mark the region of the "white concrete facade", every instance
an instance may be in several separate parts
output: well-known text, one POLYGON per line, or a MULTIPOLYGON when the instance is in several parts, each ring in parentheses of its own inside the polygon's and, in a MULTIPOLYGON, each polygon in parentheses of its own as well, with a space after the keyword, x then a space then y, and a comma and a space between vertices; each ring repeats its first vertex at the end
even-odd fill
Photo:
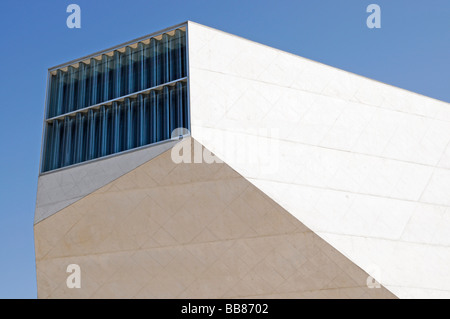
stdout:
POLYGON ((194 23, 188 22, 188 33, 191 129, 192 136, 354 262, 373 276, 400 298, 450 298, 450 121, 450 104, 372 80, 194 23))

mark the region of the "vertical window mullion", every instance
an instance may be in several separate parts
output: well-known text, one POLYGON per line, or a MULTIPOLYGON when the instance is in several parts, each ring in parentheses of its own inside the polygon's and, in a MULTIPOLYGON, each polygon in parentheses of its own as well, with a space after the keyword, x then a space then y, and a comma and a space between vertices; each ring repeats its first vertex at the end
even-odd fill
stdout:
POLYGON ((97 59, 93 58, 91 58, 91 81, 90 85, 91 89, 91 98, 90 105, 94 105, 98 103, 97 95, 98 91, 98 77, 99 71, 98 69, 99 67, 97 59))
POLYGON ((63 166, 67 166, 71 164, 71 142, 72 138, 71 133, 71 118, 67 115, 64 119, 64 155, 63 166))
POLYGON ((172 81, 176 79, 176 53, 175 44, 176 46, 175 39, 175 35, 173 35, 168 37, 168 51, 169 57, 168 55, 169 67, 168 65, 169 71, 169 81, 172 81))
POLYGON ((103 99, 104 93, 103 95, 104 84, 103 86, 104 75, 104 71, 103 54, 97 61, 97 90, 96 95, 97 103, 101 103, 104 101, 103 99))
POLYGON ((77 98, 78 105, 78 109, 86 107, 85 106, 85 99, 86 79, 86 66, 82 61, 79 65, 79 73, 78 92, 78 100, 77 98))
POLYGON ((126 111, 127 115, 126 116, 127 125, 126 126, 127 130, 126 131, 126 136, 127 140, 126 147, 127 150, 133 148, 134 141, 133 140, 133 110, 131 102, 129 98, 125 99, 126 111))
POLYGON ((162 108, 163 115, 163 134, 162 139, 165 140, 169 138, 170 136, 170 131, 169 133, 170 127, 170 118, 169 97, 169 88, 170 87, 166 86, 163 89, 163 110, 162 108))
POLYGON ((64 74, 61 70, 57 70, 57 75, 58 85, 56 107, 56 114, 54 115, 61 115, 62 113, 63 102, 64 88, 64 74))
POLYGON ((151 77, 150 68, 151 64, 150 57, 150 39, 147 45, 144 42, 143 49, 143 56, 144 62, 143 66, 144 78, 144 89, 151 87, 150 79, 151 77))
POLYGON ((106 149, 107 155, 111 154, 113 149, 113 110, 111 106, 109 106, 106 110, 107 131, 108 133, 106 137, 106 142, 107 144, 106 149))
POLYGON ((156 59, 157 57, 156 63, 157 77, 157 81, 156 85, 161 85, 164 81, 164 49, 163 40, 156 40, 157 52, 156 59))
POLYGON ((171 86, 169 89, 169 138, 173 137, 172 136, 172 132, 177 128, 177 111, 176 90, 176 86, 171 86))
POLYGON ((121 56, 120 58, 121 60, 121 75, 120 82, 121 80, 120 87, 120 96, 126 95, 128 92, 128 74, 127 70, 128 62, 127 56, 125 51, 121 56))
POLYGON ((157 91, 156 102, 157 107, 156 110, 157 114, 156 115, 157 137, 157 142, 161 141, 163 138, 164 127, 163 108, 163 95, 162 90, 159 91, 157 91))
POLYGON ((190 130, 190 114, 188 105, 187 88, 187 84, 183 82, 184 83, 181 83, 182 106, 183 112, 183 119, 184 123, 183 127, 184 127, 189 130, 190 130))
POLYGON ((52 169, 55 169, 59 167, 59 162, 60 134, 60 124, 58 119, 53 122, 54 124, 53 130, 54 134, 54 139, 52 155, 53 155, 52 162, 52 169))
POLYGON ((74 153, 75 153, 74 163, 78 163, 82 161, 82 159, 81 154, 82 156, 83 143, 82 139, 83 133, 83 129, 81 121, 82 115, 81 113, 77 113, 75 117, 76 133, 76 138, 75 149, 74 153))
POLYGON ((113 136, 114 136, 113 141, 113 152, 116 153, 120 151, 120 111, 119 106, 117 102, 113 102, 113 122, 114 127, 113 136))
POLYGON ((142 126, 141 129, 144 133, 144 136, 143 145, 147 145, 151 142, 150 135, 150 128, 149 128, 151 123, 150 120, 150 99, 148 94, 143 97, 143 113, 141 118, 141 122, 142 126))
POLYGON ((147 69, 149 79, 148 80, 148 87, 153 87, 157 85, 157 50, 156 39, 151 38, 150 41, 148 51, 148 60, 147 69))
POLYGON ((155 91, 151 91, 149 95, 149 104, 150 102, 149 109, 149 142, 154 144, 157 140, 157 96, 155 91))
POLYGON ((181 72, 182 72, 180 77, 184 77, 187 75, 187 71, 186 48, 186 32, 180 30, 180 38, 179 42, 180 48, 181 60, 180 58, 181 64, 181 72))
POLYGON ((162 62, 163 72, 163 83, 169 82, 170 80, 170 52, 169 37, 167 34, 163 34, 162 41, 162 48, 163 58, 161 64, 162 62))
POLYGON ((138 52, 139 60, 138 58, 139 72, 139 89, 137 90, 143 90, 147 88, 147 80, 146 63, 146 59, 145 52, 144 48, 146 47, 141 41, 138 45, 138 52))
POLYGON ((140 93, 137 98, 138 114, 138 118, 139 124, 137 130, 139 138, 138 141, 138 145, 136 146, 141 146, 146 144, 146 136, 145 117, 146 119, 144 100, 143 96, 140 93))
POLYGON ((177 122, 177 127, 181 128, 184 127, 185 127, 183 121, 183 106, 184 108, 183 99, 183 89, 181 81, 176 84, 176 102, 177 122))
POLYGON ((62 101, 61 114, 67 113, 68 112, 69 96, 69 71, 65 71, 67 72, 63 72, 63 96, 62 101))
POLYGON ((157 91, 153 91, 150 93, 151 97, 151 120, 152 126, 151 124, 152 139, 152 143, 159 141, 159 124, 158 119, 159 111, 158 113, 159 105, 159 95, 157 91))
POLYGON ((109 89, 111 80, 109 76, 110 70, 110 65, 109 61, 110 59, 108 55, 104 54, 102 57, 103 71, 103 78, 102 82, 103 86, 102 93, 102 101, 106 101, 110 99, 110 91, 109 89))
POLYGON ((124 94, 129 94, 133 93, 134 89, 134 85, 133 60, 133 50, 130 46, 126 47, 127 72, 127 84, 126 93, 124 94))
POLYGON ((74 110, 75 110, 75 82, 76 70, 72 66, 68 66, 68 78, 69 82, 68 99, 67 111, 70 112, 74 110))
POLYGON ((61 121, 61 127, 62 133, 60 151, 60 158, 59 163, 60 161, 60 166, 65 166, 65 158, 66 158, 65 154, 66 150, 67 126, 67 117, 64 117, 61 121))
POLYGON ((88 123, 89 129, 88 152, 87 157, 89 160, 94 158, 95 150, 95 122, 94 113, 92 109, 88 109, 88 123))
POLYGON ((180 30, 176 30, 175 33, 175 43, 176 67, 176 78, 178 79, 182 77, 182 55, 181 36, 181 32, 180 30))
POLYGON ((133 75, 132 73, 133 81, 133 92, 136 92, 141 90, 141 78, 142 74, 141 65, 140 60, 141 62, 141 55, 140 48, 139 44, 143 45, 141 44, 143 43, 138 43, 136 47, 132 50, 133 62, 133 75))
POLYGON ((105 156, 107 153, 107 136, 109 132, 108 133, 107 120, 105 107, 103 104, 100 108, 101 120, 101 151, 99 155, 100 156, 105 156))
POLYGON ((122 69, 121 62, 121 55, 119 51, 114 51, 114 67, 113 71, 114 75, 114 93, 113 98, 118 98, 121 94, 121 89, 120 91, 121 83, 121 67, 122 69))
POLYGON ((94 137, 94 158, 97 158, 101 156, 101 138, 102 134, 101 130, 102 130, 101 116, 100 109, 99 111, 98 109, 94 111, 95 130, 94 137))
POLYGON ((56 74, 52 76, 50 73, 50 91, 48 104, 47 108, 47 118, 50 118, 56 115, 56 109, 55 107, 57 98, 57 78, 56 74))
POLYGON ((120 145, 120 151, 123 151, 127 149, 127 106, 125 101, 122 101, 120 105, 120 131, 119 135, 120 145))
POLYGON ((87 107, 91 105, 91 96, 92 84, 91 86, 92 80, 92 64, 90 63, 85 65, 85 74, 86 78, 85 83, 85 100, 84 104, 86 108, 87 107))

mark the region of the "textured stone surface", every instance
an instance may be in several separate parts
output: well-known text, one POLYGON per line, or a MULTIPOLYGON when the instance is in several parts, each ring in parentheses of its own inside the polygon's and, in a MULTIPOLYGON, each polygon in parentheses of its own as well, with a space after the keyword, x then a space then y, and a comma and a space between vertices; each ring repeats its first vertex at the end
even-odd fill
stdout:
MULTIPOLYGON (((368 275, 227 165, 222 163, 190 163, 174 164, 169 150, 81 199, 35 225, 35 233, 38 298, 233 298, 238 297, 263 298, 396 298, 385 288, 369 289, 366 285, 368 275), (81 268, 81 289, 67 289, 66 284, 66 266, 77 263, 81 268)), ((191 147, 192 138, 182 141, 191 147)))

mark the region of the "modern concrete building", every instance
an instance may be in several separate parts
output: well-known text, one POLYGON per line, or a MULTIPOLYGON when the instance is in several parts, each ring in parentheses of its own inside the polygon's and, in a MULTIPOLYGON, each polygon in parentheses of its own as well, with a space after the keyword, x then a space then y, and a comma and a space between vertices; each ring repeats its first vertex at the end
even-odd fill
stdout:
POLYGON ((50 69, 34 229, 35 234, 38 298, 244 298, 449 298, 450 292, 450 105, 191 22, 187 22, 124 44, 50 69), (81 270, 81 288, 69 288, 66 283, 69 264, 78 264, 81 270))

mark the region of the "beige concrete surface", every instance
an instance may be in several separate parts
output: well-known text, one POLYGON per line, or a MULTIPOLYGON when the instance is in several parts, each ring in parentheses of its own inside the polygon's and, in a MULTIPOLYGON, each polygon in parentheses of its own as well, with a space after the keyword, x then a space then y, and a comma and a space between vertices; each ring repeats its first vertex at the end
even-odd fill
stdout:
MULTIPOLYGON (((224 163, 173 163, 169 150, 35 225, 35 234, 38 298, 340 298, 396 298, 385 287, 368 289, 367 274, 224 163), (81 289, 66 287, 67 274, 66 269, 69 264, 78 264, 81 269, 81 289)), ((196 144, 193 139, 186 139, 182 143, 196 144)))

